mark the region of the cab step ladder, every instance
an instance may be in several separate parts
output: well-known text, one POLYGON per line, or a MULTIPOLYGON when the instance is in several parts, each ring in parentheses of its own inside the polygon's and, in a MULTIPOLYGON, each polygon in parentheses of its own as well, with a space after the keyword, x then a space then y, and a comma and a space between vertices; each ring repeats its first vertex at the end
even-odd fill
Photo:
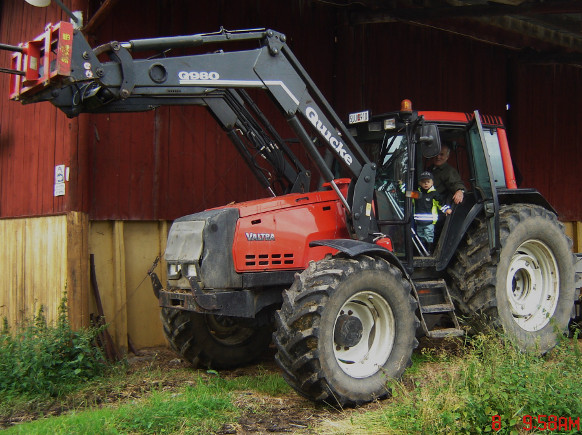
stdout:
POLYGON ((466 332, 461 328, 455 312, 455 308, 450 296, 447 285, 444 279, 438 279, 436 280, 427 280, 415 281, 414 289, 414 293, 418 303, 420 314, 422 327, 427 337, 432 338, 442 338, 452 336, 462 336, 466 332), (432 314, 441 314, 449 318, 450 323, 454 326, 442 329, 429 329, 425 320, 425 315, 430 315, 432 314))

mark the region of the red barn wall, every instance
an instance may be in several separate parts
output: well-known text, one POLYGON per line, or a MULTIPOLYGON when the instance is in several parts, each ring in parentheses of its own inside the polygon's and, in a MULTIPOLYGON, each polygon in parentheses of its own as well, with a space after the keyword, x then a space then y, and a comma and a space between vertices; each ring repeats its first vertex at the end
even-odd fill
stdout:
MULTIPOLYGON (((267 192, 261 187, 222 130, 204 108, 194 107, 159 108, 155 113, 103 115, 91 116, 89 122, 96 133, 90 142, 90 162, 89 203, 81 206, 89 211, 91 219, 173 219, 183 215, 232 202, 267 196, 267 192)), ((179 34, 214 32, 222 26, 228 29, 270 27, 289 35, 291 45, 327 96, 332 92, 333 54, 328 48, 333 41, 333 29, 336 16, 334 10, 321 6, 310 6, 308 2, 275 2, 259 1, 237 2, 191 2, 187 1, 149 2, 150 8, 143 8, 143 2, 125 1, 120 4, 112 18, 95 37, 95 43, 179 34), (308 37, 303 30, 308 30, 308 37)), ((282 119, 278 119, 277 126, 286 129, 282 119)))
POLYGON ((566 65, 515 65, 511 79, 514 89, 515 97, 512 101, 509 118, 513 159, 523 179, 522 185, 538 189, 557 210, 561 220, 578 221, 582 220, 582 202, 580 192, 580 165, 582 161, 582 135, 580 131, 582 120, 582 107, 580 103, 582 96, 582 69, 566 65))
POLYGON ((403 98, 411 99, 413 107, 424 110, 469 111, 477 109, 484 113, 504 116, 506 101, 506 69, 508 52, 504 49, 466 38, 425 27, 413 26, 401 23, 392 23, 388 25, 366 25, 348 29, 340 34, 338 51, 342 57, 337 70, 338 105, 344 110, 371 109, 375 114, 396 109, 403 98))
MULTIPOLYGON (((0 78, 0 97, 3 101, 0 105, 0 217, 47 215, 63 212, 74 208, 71 202, 73 196, 69 195, 54 197, 53 192, 55 165, 62 164, 70 166, 72 157, 77 155, 78 125, 76 120, 69 120, 48 104, 23 106, 15 102, 8 102, 9 88, 9 76, 4 74, 0 78)), ((32 39, 43 32, 45 22, 58 22, 63 17, 59 8, 36 8, 23 2, 1 2, 0 27, 0 41, 13 45, 32 39)), ((6 68, 10 67, 10 53, 3 50, 0 54, 0 65, 6 68)), ((77 187, 74 181, 66 187, 75 191, 77 187)))
MULTIPOLYGON (((521 65, 508 50, 454 34, 401 23, 350 26, 341 9, 306 0, 275 2, 266 0, 228 1, 197 1, 127 0, 117 3, 107 20, 90 37, 94 44, 116 40, 217 31, 222 26, 228 29, 271 27, 288 35, 290 46, 342 118, 353 110, 370 109, 375 113, 397 109, 401 99, 410 98, 417 109, 430 110, 479 111, 502 116, 508 124, 511 149, 526 186, 538 188, 558 210, 562 219, 582 221, 582 201, 575 201, 578 150, 582 144, 575 128, 579 122, 580 70, 566 66, 521 65)), ((136 220, 169 219, 211 207, 266 195, 213 119, 201 107, 161 108, 154 112, 138 114, 84 115, 70 121, 48 103, 26 106, 4 100, 0 107, 0 217, 45 215, 69 211, 84 211, 94 220, 136 220), (66 197, 53 197, 54 166, 63 163, 71 168, 66 197)), ((55 5, 45 9, 34 8, 24 2, 2 2, 0 40, 13 45, 40 33, 45 22, 56 21, 63 16, 55 5)), ((0 95, 8 96, 8 76, 0 79, 0 95)), ((82 8, 87 2, 78 0, 64 3, 82 8)), ((7 66, 8 53, 1 52, 0 63, 7 66)))

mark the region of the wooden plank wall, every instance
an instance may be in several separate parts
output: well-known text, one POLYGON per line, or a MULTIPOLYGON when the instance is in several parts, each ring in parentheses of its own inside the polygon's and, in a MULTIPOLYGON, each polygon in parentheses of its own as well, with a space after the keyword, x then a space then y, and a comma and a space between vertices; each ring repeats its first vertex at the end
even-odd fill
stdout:
POLYGON ((86 260, 88 218, 79 213, 70 213, 61 215, 44 217, 0 220, 0 290, 0 318, 6 317, 11 325, 15 325, 36 315, 42 304, 49 322, 56 320, 59 305, 66 292, 69 303, 69 315, 73 326, 77 327, 88 324, 88 316, 89 300, 88 295, 88 264, 86 260))
MULTIPOLYGON (((137 348, 165 345, 159 314, 158 302, 154 295, 147 272, 157 256, 163 256, 169 226, 168 222, 91 221, 90 226, 90 253, 94 255, 97 281, 109 330, 119 350, 127 351, 128 335, 137 348)), ((165 282, 165 266, 158 266, 156 271, 161 280, 165 282)), ((92 311, 97 312, 93 304, 92 311)))
MULTIPOLYGON (((86 214, 74 212, 68 214, 32 218, 0 219, 0 314, 13 327, 36 315, 42 304, 48 322, 54 322, 57 318, 59 304, 66 293, 69 303, 69 317, 74 328, 89 325, 89 313, 98 313, 89 278, 89 253, 94 254, 98 286, 110 332, 119 350, 127 351, 128 335, 137 347, 159 346, 165 344, 160 320, 157 300, 154 296, 147 272, 157 256, 163 256, 169 226, 169 222, 109 222, 99 221, 90 223, 86 214)), ((158 266, 156 273, 165 282, 165 266, 158 266)))
MULTIPOLYGON (((173 219, 190 213, 236 201, 243 201, 267 196, 222 130, 203 107, 165 107, 149 113, 95 115, 90 117, 90 135, 89 154, 90 174, 88 204, 83 204, 81 209, 89 211, 91 219, 101 220, 116 219, 130 220, 173 219)), ((190 2, 181 0, 172 2, 149 1, 150 8, 145 8, 134 1, 121 2, 115 14, 103 25, 95 39, 96 44, 108 41, 217 31, 222 25, 228 29, 254 28, 268 26, 288 33, 294 50, 307 64, 309 70, 326 95, 333 95, 333 50, 328 49, 333 42, 334 33, 329 31, 337 18, 333 9, 306 1, 282 2, 277 3, 261 1, 229 2, 190 2), (298 20, 309 36, 300 37, 294 26, 298 20)), ((276 113, 275 124, 284 131, 283 136, 289 137, 289 128, 268 99, 259 96, 259 100, 264 103, 270 113, 276 113)), ((308 167, 309 163, 301 147, 291 145, 308 167)))
POLYGON ((582 222, 578 221, 566 221, 562 223, 564 223, 565 227, 565 231, 568 236, 572 241, 572 248, 573 252, 578 253, 582 252, 582 222))
POLYGON ((342 113, 370 108, 373 113, 381 113, 398 109, 402 99, 411 99, 414 108, 421 110, 438 110, 468 112, 478 109, 483 113, 504 116, 506 101, 506 74, 507 50, 455 34, 438 31, 429 27, 413 26, 403 23, 344 26, 338 31, 337 64, 350 67, 338 67, 335 72, 337 77, 338 107, 342 113))
MULTIPOLYGON (((266 195, 214 121, 202 108, 163 108, 151 113, 84 116, 71 120, 47 103, 26 106, 7 101, 9 77, 0 75, 0 218, 0 265, 0 314, 16 322, 45 304, 52 319, 65 288, 69 294, 71 317, 75 325, 87 324, 89 312, 96 312, 89 285, 88 254, 95 254, 98 281, 115 340, 124 349, 129 335, 138 347, 163 344, 157 305, 145 273, 156 255, 163 253, 169 220, 210 207, 266 195), (53 197, 54 165, 65 164, 71 168, 65 197, 53 197)), ((568 66, 546 66, 523 64, 509 51, 451 33, 399 23, 351 26, 340 8, 304 0, 277 2, 271 0, 213 1, 126 0, 118 3, 106 21, 90 37, 95 45, 112 40, 217 31, 221 25, 229 29, 268 27, 287 33, 292 49, 342 118, 353 110, 370 109, 376 113, 396 109, 402 98, 410 98, 418 109, 471 111, 475 109, 502 116, 508 125, 510 147, 524 180, 523 186, 538 188, 557 209, 578 252, 582 251, 582 205, 576 188, 582 137, 578 133, 582 71, 568 66)), ((34 8, 23 1, 1 2, 0 41, 13 45, 38 35, 46 23, 66 18, 58 7, 34 8)), ((72 9, 84 9, 87 0, 64 0, 72 9)), ((0 65, 8 66, 9 53, 0 52, 0 65)))

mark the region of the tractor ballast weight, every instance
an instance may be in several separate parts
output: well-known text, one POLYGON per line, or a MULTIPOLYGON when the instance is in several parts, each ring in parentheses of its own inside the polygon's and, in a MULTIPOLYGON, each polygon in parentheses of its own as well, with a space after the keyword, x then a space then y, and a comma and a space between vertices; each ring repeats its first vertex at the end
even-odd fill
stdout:
POLYGON ((435 338, 465 334, 455 313, 472 317, 485 316, 490 323, 501 328, 521 349, 547 353, 567 327, 575 298, 575 258, 554 210, 535 189, 517 189, 502 120, 474 113, 416 112, 405 99, 399 111, 373 116, 363 112, 351 116, 348 126, 342 122, 286 44, 286 36, 272 30, 258 29, 114 42, 91 48, 81 32, 64 23, 49 26, 37 39, 13 48, 11 96, 24 104, 48 101, 67 114, 149 111, 163 105, 201 105, 208 109, 271 197, 212 209, 176 219, 171 228, 164 258, 168 280, 165 284, 150 270, 154 292, 159 301, 164 332, 172 348, 194 364, 220 369, 253 362, 273 340, 284 377, 300 394, 315 400, 352 405, 387 396, 386 378, 399 378, 410 363, 419 333, 435 338), (439 153, 442 141, 467 155, 463 169, 470 185, 463 200, 446 219, 433 252, 414 233, 414 188, 407 191, 400 186, 416 186, 427 159, 439 153), (282 139, 265 113, 245 90, 256 89, 267 92, 324 180, 320 189, 310 191, 311 174, 282 139), (171 56, 171 48, 190 49, 216 45, 221 49, 210 53, 171 56), (257 166, 258 156, 270 165, 275 178, 268 178, 257 166), (164 52, 164 57, 134 59, 135 51, 164 52), (225 51, 231 42, 250 43, 250 48, 225 51))

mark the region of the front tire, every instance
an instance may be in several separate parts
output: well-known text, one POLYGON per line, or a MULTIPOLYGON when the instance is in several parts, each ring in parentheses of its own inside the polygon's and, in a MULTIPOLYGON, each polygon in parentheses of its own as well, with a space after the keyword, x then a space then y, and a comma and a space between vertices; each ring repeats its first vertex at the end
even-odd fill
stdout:
POLYGON ((182 310, 167 308, 162 308, 161 315, 164 334, 173 350, 177 352, 195 367, 202 367, 216 369, 230 369, 250 364, 259 358, 266 350, 271 342, 272 330, 272 325, 258 326, 242 319, 230 317, 196 313, 182 310))
POLYGON ((419 322, 414 313, 418 303, 412 298, 410 285, 402 276, 400 271, 383 259, 362 256, 355 259, 336 257, 312 263, 295 281, 291 288, 285 292, 283 305, 276 315, 276 329, 274 340, 278 350, 276 360, 284 372, 284 377, 293 388, 304 396, 317 401, 327 401, 345 406, 362 404, 388 395, 387 380, 400 378, 406 368, 411 365, 411 353, 418 343, 415 337, 415 331, 419 322))
POLYGON ((571 251, 571 241, 564 235, 563 227, 554 214, 539 206, 524 204, 501 206, 500 214, 501 248, 499 262, 495 263, 489 253, 487 230, 484 220, 477 220, 456 255, 449 272, 453 280, 453 289, 459 301, 461 310, 471 317, 484 313, 495 327, 500 326, 508 337, 523 351, 533 351, 544 354, 556 345, 559 334, 567 329, 574 300, 574 257, 571 251))

